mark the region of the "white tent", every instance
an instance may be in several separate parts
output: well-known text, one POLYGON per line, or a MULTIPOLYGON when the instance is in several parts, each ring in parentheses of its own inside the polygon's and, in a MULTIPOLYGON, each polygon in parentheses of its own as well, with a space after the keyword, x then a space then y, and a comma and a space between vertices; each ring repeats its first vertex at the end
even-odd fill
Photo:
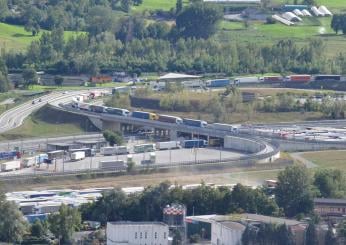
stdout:
POLYGON ((325 6, 321 5, 318 10, 326 16, 332 16, 333 15, 325 6))
POLYGON ((273 15, 272 18, 282 23, 283 24, 287 25, 288 26, 294 25, 294 23, 277 15, 273 15))
POLYGON ((305 9, 301 11, 304 15, 305 16, 312 16, 310 12, 307 10, 305 9))
POLYGON ((288 20, 292 22, 297 22, 302 21, 302 19, 294 14, 295 13, 290 12, 286 12, 283 14, 282 15, 283 18, 288 20))
POLYGON ((304 16, 304 15, 299 9, 295 9, 294 11, 293 9, 293 13, 298 16, 304 16))
POLYGON ((159 77, 159 80, 171 80, 188 79, 196 79, 201 77, 199 76, 191 75, 175 73, 169 73, 159 77))
POLYGON ((316 8, 318 7, 313 6, 311 9, 312 13, 316 16, 323 16, 325 15, 316 8))

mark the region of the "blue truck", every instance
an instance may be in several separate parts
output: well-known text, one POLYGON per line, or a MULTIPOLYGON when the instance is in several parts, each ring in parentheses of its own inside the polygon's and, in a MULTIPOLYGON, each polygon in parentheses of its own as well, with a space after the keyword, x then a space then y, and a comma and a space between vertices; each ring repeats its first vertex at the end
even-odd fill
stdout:
POLYGON ((205 140, 200 139, 197 139, 193 140, 186 140, 182 142, 182 147, 185 148, 203 148, 208 146, 208 142, 205 140))
POLYGON ((212 80, 206 81, 206 87, 214 88, 221 87, 226 87, 230 85, 230 80, 228 79, 214 79, 216 80, 212 80))
POLYGON ((16 158, 20 158, 21 156, 20 152, 16 151, 9 151, 7 152, 0 152, 0 160, 11 160, 16 158))
POLYGON ((188 126, 197 127, 204 128, 202 127, 207 127, 208 123, 206 121, 191 119, 184 118, 183 120, 183 124, 188 126))

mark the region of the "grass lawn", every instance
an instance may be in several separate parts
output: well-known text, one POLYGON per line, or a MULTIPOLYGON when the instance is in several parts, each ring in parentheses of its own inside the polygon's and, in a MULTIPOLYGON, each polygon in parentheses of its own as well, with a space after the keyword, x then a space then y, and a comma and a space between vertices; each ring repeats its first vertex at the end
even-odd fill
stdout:
POLYGON ((82 134, 86 132, 92 132, 97 131, 90 122, 83 117, 62 112, 58 112, 49 108, 45 107, 36 112, 26 119, 22 126, 15 129, 9 131, 0 135, 0 140, 11 140, 25 138, 45 137, 60 136, 82 134))
POLYGON ((120 83, 110 82, 108 83, 100 84, 95 87, 83 86, 50 86, 38 85, 34 85, 28 88, 29 91, 59 91, 74 90, 78 90, 98 88, 99 88, 120 87, 129 85, 126 83, 120 83))
MULTIPOLYGON (((41 35, 42 35, 42 30, 39 35, 35 36, 32 36, 30 32, 25 31, 23 26, 11 25, 3 23, 0 23, 0 48, 8 50, 18 50, 20 51, 25 49, 32 41, 37 40, 38 40, 41 35)), ((70 31, 65 31, 65 38, 66 40, 72 36, 76 35, 79 33, 70 31)))
POLYGON ((333 150, 331 151, 311 152, 302 154, 302 157, 306 158, 306 159, 311 161, 316 164, 321 168, 332 168, 339 169, 345 171, 346 171, 346 151, 344 150, 333 150))
MULTIPOLYGON (((134 8, 131 9, 135 11, 154 10, 161 10, 168 11, 172 8, 175 8, 176 4, 176 1, 174 0, 143 0, 143 2, 141 5, 132 7, 134 8)), ((188 2, 188 0, 183 0, 183 4, 187 4, 188 2)))
MULTIPOLYGON (((316 0, 317 6, 324 5, 329 9, 336 11, 346 11, 346 5, 344 0, 316 0)), ((272 0, 272 3, 277 4, 292 4, 295 2, 292 0, 272 0)))

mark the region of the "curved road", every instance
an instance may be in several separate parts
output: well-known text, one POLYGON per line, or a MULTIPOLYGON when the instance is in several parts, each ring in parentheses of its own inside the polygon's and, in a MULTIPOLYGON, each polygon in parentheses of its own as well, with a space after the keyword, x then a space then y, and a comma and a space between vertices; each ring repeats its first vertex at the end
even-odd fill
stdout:
POLYGON ((54 92, 35 99, 36 103, 32 105, 32 101, 27 102, 20 105, 4 112, 4 113, 0 115, 0 134, 10 130, 18 127, 22 125, 24 121, 30 114, 39 109, 48 103, 56 105, 60 103, 67 103, 75 96, 82 93, 88 92, 90 90, 83 90, 79 91, 72 91, 67 93, 61 92, 54 92), (41 102, 37 101, 41 98, 41 102))

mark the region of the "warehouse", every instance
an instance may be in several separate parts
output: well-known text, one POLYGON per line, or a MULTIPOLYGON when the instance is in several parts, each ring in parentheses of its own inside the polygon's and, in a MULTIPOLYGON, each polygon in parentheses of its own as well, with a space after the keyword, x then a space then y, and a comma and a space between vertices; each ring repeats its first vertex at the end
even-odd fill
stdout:
POLYGON ((116 245, 129 244, 134 245, 147 244, 168 245, 168 238, 169 232, 168 225, 160 222, 107 222, 107 245, 116 245))

